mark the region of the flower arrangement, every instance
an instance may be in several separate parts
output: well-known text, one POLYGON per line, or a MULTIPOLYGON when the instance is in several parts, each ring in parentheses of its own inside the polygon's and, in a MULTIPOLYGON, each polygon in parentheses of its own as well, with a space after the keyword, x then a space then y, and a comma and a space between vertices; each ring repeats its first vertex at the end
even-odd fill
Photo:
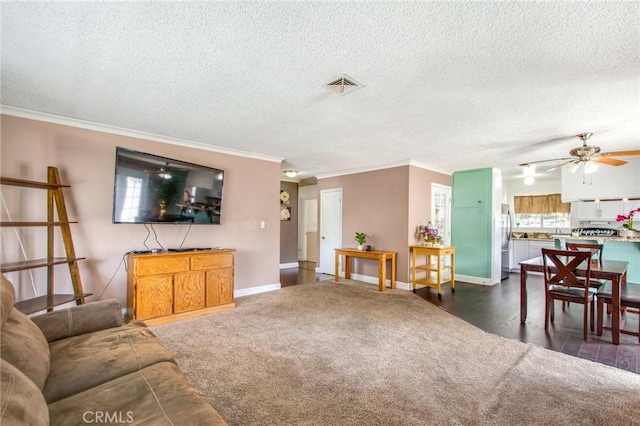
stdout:
POLYGON ((617 215, 616 220, 617 222, 621 222, 626 221, 622 226, 627 229, 631 231, 636 231, 633 227, 633 217, 636 213, 640 212, 640 207, 635 209, 631 209, 628 215, 617 215))

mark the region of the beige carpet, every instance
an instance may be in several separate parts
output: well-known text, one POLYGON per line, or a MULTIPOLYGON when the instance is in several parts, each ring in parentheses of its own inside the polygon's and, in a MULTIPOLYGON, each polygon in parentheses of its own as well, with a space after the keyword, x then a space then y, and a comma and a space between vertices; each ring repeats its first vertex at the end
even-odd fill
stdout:
POLYGON ((179 366, 230 425, 402 425, 451 424, 500 425, 531 424, 640 424, 640 375, 489 334, 403 290, 377 292, 377 286, 352 281, 336 284, 330 281, 286 287, 278 291, 240 298, 234 310, 153 327, 153 331, 174 355, 179 366))

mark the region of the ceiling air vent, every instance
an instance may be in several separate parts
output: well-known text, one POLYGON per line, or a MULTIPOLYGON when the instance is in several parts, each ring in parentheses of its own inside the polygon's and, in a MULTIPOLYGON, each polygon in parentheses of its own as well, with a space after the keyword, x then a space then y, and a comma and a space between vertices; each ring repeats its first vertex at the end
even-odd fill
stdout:
POLYGON ((327 89, 333 92, 341 95, 345 95, 361 88, 365 86, 354 79, 345 74, 341 75, 333 78, 328 83, 324 85, 327 89))

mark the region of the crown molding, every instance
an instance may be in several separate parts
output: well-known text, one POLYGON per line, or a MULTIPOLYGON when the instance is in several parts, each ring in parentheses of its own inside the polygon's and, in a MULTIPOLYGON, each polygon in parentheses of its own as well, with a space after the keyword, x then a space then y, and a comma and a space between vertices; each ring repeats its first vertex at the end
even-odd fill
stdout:
POLYGON ((39 121, 62 125, 134 138, 147 140, 209 151, 224 154, 266 161, 281 163, 285 159, 277 157, 210 145, 203 143, 145 132, 128 129, 72 118, 62 116, 4 105, 0 105, 0 114, 39 121))
POLYGON ((428 163, 427 163, 413 159, 409 161, 409 165, 423 169, 451 176, 453 172, 449 170, 446 170, 428 163))
POLYGON ((279 178, 281 182, 300 183, 301 179, 299 178, 289 178, 285 176, 283 176, 279 178))
POLYGON ((316 176, 317 179, 323 179, 348 175, 366 172, 375 171, 404 166, 413 166, 435 172, 445 174, 450 176, 452 172, 415 160, 405 160, 383 165, 351 169, 341 171, 322 174, 316 176))

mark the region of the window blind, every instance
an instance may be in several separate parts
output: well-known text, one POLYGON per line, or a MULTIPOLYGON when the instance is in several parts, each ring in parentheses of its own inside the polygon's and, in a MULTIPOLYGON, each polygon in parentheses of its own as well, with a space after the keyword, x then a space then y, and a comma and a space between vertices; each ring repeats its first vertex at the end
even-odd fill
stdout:
POLYGON ((570 203, 563 203, 561 200, 561 194, 550 194, 546 195, 518 196, 514 196, 514 209, 516 214, 538 214, 561 213, 570 213, 570 203))

